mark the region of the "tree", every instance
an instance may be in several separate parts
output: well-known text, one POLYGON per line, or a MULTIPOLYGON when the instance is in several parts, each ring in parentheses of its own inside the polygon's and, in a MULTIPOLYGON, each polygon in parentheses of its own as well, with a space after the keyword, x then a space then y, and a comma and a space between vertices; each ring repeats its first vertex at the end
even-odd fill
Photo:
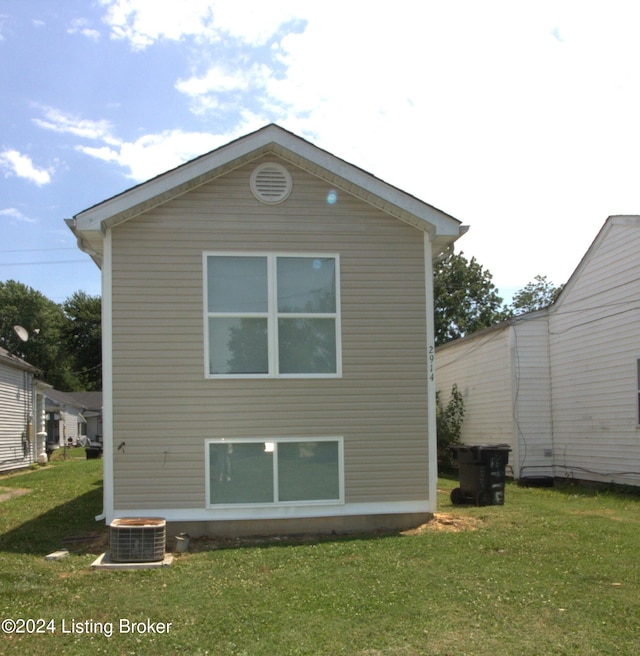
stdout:
POLYGON ((40 378, 61 391, 68 391, 79 388, 79 381, 73 372, 73 366, 61 340, 61 333, 64 317, 61 307, 34 289, 16 281, 11 280, 0 283, 0 346, 31 364, 40 370, 40 378), (30 338, 25 342, 21 341, 12 329, 16 325, 21 325, 27 332, 30 338))
POLYGON ((462 252, 456 254, 452 252, 434 265, 435 342, 439 344, 461 337, 504 320, 509 316, 497 289, 493 283, 491 273, 480 265, 473 256, 469 262, 462 252))
POLYGON ((77 376, 83 389, 87 391, 100 391, 102 387, 101 366, 102 361, 101 342, 101 298, 97 296, 91 296, 82 291, 77 291, 63 303, 64 322, 62 326, 62 339, 77 376))
POLYGON ((554 302, 561 291, 563 286, 555 287, 552 282, 548 281, 546 276, 538 275, 514 296, 510 308, 513 315, 518 315, 546 308, 554 302))

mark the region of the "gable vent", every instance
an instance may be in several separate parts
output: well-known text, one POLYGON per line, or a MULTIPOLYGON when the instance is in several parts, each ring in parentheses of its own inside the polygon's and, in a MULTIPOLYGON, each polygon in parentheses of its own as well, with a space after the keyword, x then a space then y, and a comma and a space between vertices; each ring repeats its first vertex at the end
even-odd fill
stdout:
POLYGON ((251 190, 256 199, 267 204, 275 204, 283 202, 290 195, 292 188, 292 179, 287 169, 283 166, 274 162, 269 162, 260 165, 251 173, 250 184, 251 190))

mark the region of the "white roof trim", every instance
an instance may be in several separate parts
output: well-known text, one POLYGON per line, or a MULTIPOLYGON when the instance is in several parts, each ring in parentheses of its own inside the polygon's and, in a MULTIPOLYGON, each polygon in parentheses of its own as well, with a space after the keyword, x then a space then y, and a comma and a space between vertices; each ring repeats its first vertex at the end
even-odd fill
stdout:
POLYGON ((254 133, 247 135, 81 212, 74 217, 76 229, 81 232, 104 230, 162 203, 258 157, 271 152, 323 178, 328 177, 339 186, 366 200, 368 195, 378 199, 374 204, 403 219, 431 232, 433 236, 460 236, 460 222, 456 219, 308 142, 276 125, 270 124, 254 133))

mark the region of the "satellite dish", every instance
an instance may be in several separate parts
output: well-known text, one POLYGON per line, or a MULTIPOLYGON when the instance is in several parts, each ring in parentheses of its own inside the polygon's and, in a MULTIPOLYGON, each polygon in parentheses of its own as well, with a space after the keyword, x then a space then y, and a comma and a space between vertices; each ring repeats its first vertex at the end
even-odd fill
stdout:
POLYGON ((26 342, 28 341, 29 337, 27 330, 23 327, 19 325, 14 325, 13 328, 14 332, 15 332, 21 341, 26 342))

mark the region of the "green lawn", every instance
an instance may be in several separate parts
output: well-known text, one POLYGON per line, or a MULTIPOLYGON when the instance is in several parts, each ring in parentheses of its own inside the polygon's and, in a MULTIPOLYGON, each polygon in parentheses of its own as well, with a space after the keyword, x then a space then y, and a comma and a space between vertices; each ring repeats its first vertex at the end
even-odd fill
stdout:
POLYGON ((92 520, 101 510, 101 461, 73 457, 32 472, 0 478, 0 486, 30 490, 0 504, 0 619, 43 620, 39 625, 24 625, 26 630, 41 628, 45 633, 0 636, 0 654, 141 654, 238 655, 335 654, 412 656, 422 654, 538 656, 552 654, 634 655, 640 653, 640 496, 578 488, 524 489, 508 483, 504 507, 452 507, 447 494, 456 481, 440 480, 440 518, 430 526, 410 534, 339 537, 329 539, 249 541, 235 545, 202 540, 192 541, 193 551, 178 557, 169 569, 127 572, 92 571, 89 566, 105 546, 103 527, 92 520), (128 622, 172 623, 165 634, 123 632, 128 622), (75 552, 61 561, 45 561, 43 556, 66 545, 75 552), (109 638, 96 623, 114 630, 109 638), (95 542, 79 539, 97 533, 95 542))

